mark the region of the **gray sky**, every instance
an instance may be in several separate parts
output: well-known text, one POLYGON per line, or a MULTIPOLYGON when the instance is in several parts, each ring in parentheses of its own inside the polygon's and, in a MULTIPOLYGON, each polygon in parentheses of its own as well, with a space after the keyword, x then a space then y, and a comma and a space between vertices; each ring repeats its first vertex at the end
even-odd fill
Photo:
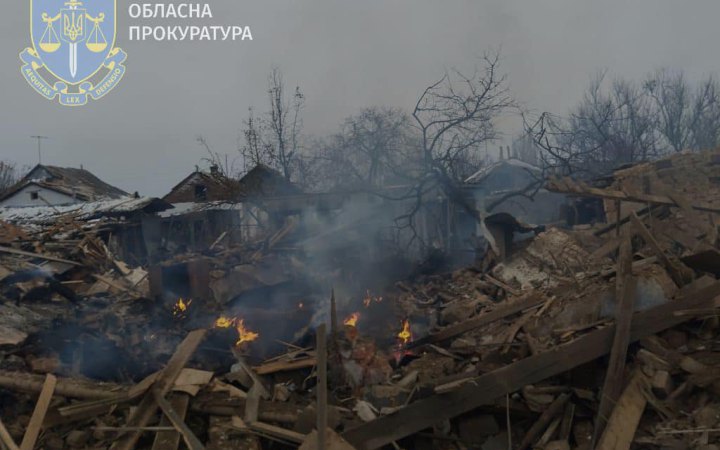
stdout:
MULTIPOLYGON (((202 133, 216 151, 235 157, 240 126, 249 106, 264 108, 267 73, 274 64, 281 68, 288 86, 301 85, 306 97, 305 132, 319 135, 334 131, 342 118, 372 104, 411 108, 420 91, 450 66, 469 67, 485 49, 502 48, 502 70, 507 73, 514 96, 529 108, 563 113, 578 99, 591 74, 600 68, 608 68, 611 74, 637 78, 660 66, 684 68, 692 78, 720 71, 718 54, 720 3, 716 0, 603 0, 207 0, 214 13, 213 25, 250 25, 254 42, 129 42, 128 33, 127 0, 118 0, 120 11, 118 45, 128 53, 127 72, 121 84, 105 98, 81 108, 67 108, 43 99, 28 86, 19 72, 19 52, 30 45, 28 24, 29 0, 5 1, 0 28, 0 83, 3 87, 0 103, 0 158, 31 166, 37 162, 36 146, 30 135, 42 134, 53 138, 44 143, 44 163, 88 168, 112 185, 149 195, 162 195, 189 173, 205 154, 194 139, 202 133)), ((502 128, 512 131, 515 121, 507 119, 502 128)))

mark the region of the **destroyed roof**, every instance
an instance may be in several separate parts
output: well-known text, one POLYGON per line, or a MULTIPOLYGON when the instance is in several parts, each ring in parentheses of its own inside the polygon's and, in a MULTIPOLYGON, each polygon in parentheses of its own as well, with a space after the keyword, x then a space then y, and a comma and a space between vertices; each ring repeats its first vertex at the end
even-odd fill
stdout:
POLYGON ((218 171, 204 172, 197 170, 189 175, 176 185, 163 199, 173 204, 182 203, 215 202, 219 201, 236 202, 250 198, 273 197, 302 194, 301 190, 277 171, 264 165, 257 165, 243 176, 239 181, 228 177, 218 171))
POLYGON ((223 211, 242 210, 242 203, 230 203, 222 201, 214 201, 212 202, 189 202, 173 203, 173 208, 160 212, 158 215, 165 218, 207 211, 223 211))
POLYGON ((86 201, 93 201, 103 199, 121 198, 130 194, 101 180, 90 172, 82 168, 67 168, 38 164, 14 186, 0 197, 0 201, 10 197, 23 188, 29 185, 35 185, 86 201))
POLYGON ((500 168, 509 166, 534 173, 540 173, 542 169, 517 159, 507 159, 495 162, 487 166, 482 168, 465 180, 465 183, 470 184, 477 184, 481 183, 491 174, 496 170, 500 168))
POLYGON ((304 192, 294 184, 288 180, 279 172, 262 164, 258 164, 246 174, 239 181, 242 194, 244 198, 273 197, 302 194, 304 192))
POLYGON ((173 206, 161 199, 150 197, 123 197, 121 198, 63 206, 19 207, 12 207, 0 208, 0 221, 18 224, 45 224, 55 222, 60 216, 71 215, 78 220, 89 220, 101 217, 115 217, 137 212, 153 213, 173 208, 173 206))
POLYGON ((203 201, 231 201, 236 200, 239 195, 239 185, 237 181, 227 177, 218 172, 204 172, 196 170, 186 177, 175 186, 171 190, 168 194, 163 197, 163 200, 172 203, 185 203, 203 201))

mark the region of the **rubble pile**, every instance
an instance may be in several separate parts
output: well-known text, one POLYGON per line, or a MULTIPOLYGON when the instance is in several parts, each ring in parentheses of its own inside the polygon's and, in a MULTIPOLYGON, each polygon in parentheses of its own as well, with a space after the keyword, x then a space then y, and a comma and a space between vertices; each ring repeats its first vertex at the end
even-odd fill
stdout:
POLYGON ((719 339, 720 265, 717 235, 720 187, 713 182, 717 168, 711 155, 680 157, 627 169, 602 189, 569 179, 550 179, 547 189, 603 202, 606 217, 571 229, 550 228, 515 242, 500 254, 489 251, 472 267, 397 280, 380 292, 319 291, 311 286, 321 276, 323 288, 333 282, 334 271, 322 274, 303 262, 299 249, 284 255, 298 223, 290 219, 263 239, 234 248, 219 242, 203 254, 179 255, 151 267, 136 267, 115 257, 102 237, 102 225, 72 217, 38 228, 0 222, 0 441, 6 448, 179 449, 374 449, 378 448, 509 449, 717 449, 720 445, 720 354, 719 339), (674 187, 697 163, 706 166, 690 178, 703 185, 702 195, 674 187))

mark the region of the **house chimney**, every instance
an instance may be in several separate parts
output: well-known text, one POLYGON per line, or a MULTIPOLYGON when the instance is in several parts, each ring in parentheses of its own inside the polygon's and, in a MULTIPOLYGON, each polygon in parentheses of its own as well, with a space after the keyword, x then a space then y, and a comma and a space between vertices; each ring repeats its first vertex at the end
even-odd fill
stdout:
POLYGON ((216 164, 212 164, 210 167, 210 171, 212 175, 218 175, 219 173, 219 168, 216 164))

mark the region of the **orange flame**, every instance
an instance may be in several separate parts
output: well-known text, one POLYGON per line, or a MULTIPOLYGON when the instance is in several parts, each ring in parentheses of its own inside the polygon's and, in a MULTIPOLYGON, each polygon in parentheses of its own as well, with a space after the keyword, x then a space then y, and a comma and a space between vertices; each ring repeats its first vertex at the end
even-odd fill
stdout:
POLYGON ((216 328, 227 328, 234 327, 238 333, 238 339, 235 345, 238 346, 246 342, 252 342, 259 338, 260 334, 249 330, 245 326, 244 319, 238 318, 230 318, 222 316, 216 320, 214 324, 216 328))
POLYGON ((185 313, 192 302, 192 300, 188 300, 187 303, 183 298, 179 298, 175 305, 173 307, 173 315, 176 316, 181 316, 185 313))
POLYGON ((358 321, 360 317, 360 313, 358 312, 354 312, 343 321, 344 325, 352 327, 356 327, 358 321))
POLYGON ((234 322, 235 319, 232 319, 224 316, 220 316, 215 322, 215 327, 218 328, 228 328, 232 326, 234 322))
POLYGON ((245 328, 243 319, 239 319, 236 323, 236 327, 239 336, 235 346, 238 346, 245 342, 251 342, 256 340, 260 336, 259 333, 253 332, 245 328))
POLYGON ((408 321, 407 319, 403 321, 403 326, 402 331, 400 331, 397 335, 403 345, 407 344, 408 342, 412 341, 412 332, 411 332, 409 320, 408 321))
POLYGON ((383 298, 381 296, 375 297, 372 296, 369 289, 366 292, 365 298, 363 299, 363 303, 366 309, 367 308, 373 303, 373 302, 378 303, 382 302, 383 298))

